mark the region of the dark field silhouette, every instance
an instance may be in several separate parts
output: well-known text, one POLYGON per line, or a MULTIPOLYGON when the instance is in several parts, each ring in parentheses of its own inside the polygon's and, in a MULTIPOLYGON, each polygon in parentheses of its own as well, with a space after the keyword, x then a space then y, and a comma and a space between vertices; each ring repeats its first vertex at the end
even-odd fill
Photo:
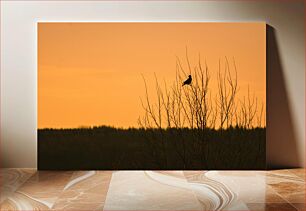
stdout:
POLYGON ((247 129, 237 127, 220 130, 210 129, 201 130, 184 128, 177 129, 173 128, 167 129, 121 129, 104 126, 99 127, 68 129, 38 129, 38 167, 40 170, 47 169, 64 170, 87 169, 116 170, 116 169, 125 170, 153 170, 157 169, 161 170, 198 169, 265 169, 265 151, 266 129, 262 128, 247 129))

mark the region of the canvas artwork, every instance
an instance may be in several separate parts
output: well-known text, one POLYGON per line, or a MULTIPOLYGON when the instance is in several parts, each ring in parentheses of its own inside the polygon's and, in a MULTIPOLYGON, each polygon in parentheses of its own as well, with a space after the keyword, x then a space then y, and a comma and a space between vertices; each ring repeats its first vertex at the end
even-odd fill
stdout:
POLYGON ((260 23, 144 23, 38 23, 38 169, 59 169, 144 170, 217 169, 265 169, 266 162, 266 23, 260 23))

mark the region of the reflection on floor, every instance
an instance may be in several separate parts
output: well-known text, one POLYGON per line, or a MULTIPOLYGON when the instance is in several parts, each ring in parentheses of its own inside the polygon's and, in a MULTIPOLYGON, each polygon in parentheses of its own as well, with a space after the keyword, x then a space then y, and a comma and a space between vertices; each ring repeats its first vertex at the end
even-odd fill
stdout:
POLYGON ((278 210, 305 210, 305 169, 293 169, 269 171, 112 171, 37 171, 33 169, 1 169, 0 175, 1 183, 1 210, 46 210, 50 209, 57 210, 278 210))

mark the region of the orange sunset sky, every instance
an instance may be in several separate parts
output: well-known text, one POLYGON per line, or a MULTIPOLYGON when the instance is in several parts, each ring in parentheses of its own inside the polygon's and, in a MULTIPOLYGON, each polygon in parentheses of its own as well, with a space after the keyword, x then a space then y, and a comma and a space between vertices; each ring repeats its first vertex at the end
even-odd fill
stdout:
POLYGON ((146 78, 150 93, 154 94, 154 72, 160 80, 164 80, 170 84, 175 80, 176 60, 176 55, 184 62, 186 46, 191 64, 196 64, 200 52, 202 61, 206 60, 212 79, 212 90, 217 87, 215 81, 218 68, 218 61, 226 56, 231 60, 234 56, 237 66, 239 89, 238 97, 246 95, 248 85, 262 103, 266 104, 266 23, 38 23, 38 128, 67 128, 84 126, 105 125, 120 127, 138 127, 137 122, 138 117, 144 113, 140 101, 140 97, 144 97, 145 93, 142 75, 146 78))

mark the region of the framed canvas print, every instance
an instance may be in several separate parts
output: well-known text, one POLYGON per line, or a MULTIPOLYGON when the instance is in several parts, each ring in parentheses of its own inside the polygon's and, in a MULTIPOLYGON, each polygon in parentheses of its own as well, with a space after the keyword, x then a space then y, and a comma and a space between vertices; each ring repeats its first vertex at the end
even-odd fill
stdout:
POLYGON ((266 163, 266 23, 251 23, 151 22, 112 23, 98 22, 92 23, 40 22, 38 29, 38 169, 99 169, 103 170, 126 169, 136 170, 223 169, 265 169, 266 163))

